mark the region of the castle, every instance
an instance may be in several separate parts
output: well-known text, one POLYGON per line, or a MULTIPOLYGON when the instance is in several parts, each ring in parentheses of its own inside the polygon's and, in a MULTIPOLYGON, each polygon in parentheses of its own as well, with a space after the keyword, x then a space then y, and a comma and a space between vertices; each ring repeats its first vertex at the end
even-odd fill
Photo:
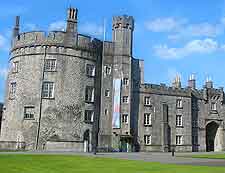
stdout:
POLYGON ((134 21, 133 17, 124 15, 113 17, 112 34, 112 41, 102 41, 78 33, 78 10, 74 8, 68 8, 66 31, 52 31, 47 34, 41 31, 36 31, 20 33, 19 17, 17 17, 13 33, 12 44, 9 61, 11 66, 8 74, 6 91, 2 119, 0 142, 0 149, 43 150, 63 150, 88 152, 95 151, 158 151, 167 152, 173 149, 177 151, 225 151, 225 105, 223 88, 215 89, 212 80, 208 79, 202 89, 197 89, 194 75, 189 78, 187 87, 182 88, 179 76, 178 75, 171 86, 150 84, 144 83, 144 65, 143 60, 135 59, 132 54, 133 42, 134 21))

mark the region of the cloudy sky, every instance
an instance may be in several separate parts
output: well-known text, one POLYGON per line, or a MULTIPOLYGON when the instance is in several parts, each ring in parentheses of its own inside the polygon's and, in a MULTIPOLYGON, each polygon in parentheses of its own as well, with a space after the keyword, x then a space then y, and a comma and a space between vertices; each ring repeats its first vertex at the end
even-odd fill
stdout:
POLYGON ((134 16, 135 20, 134 45, 134 57, 145 60, 145 81, 152 83, 165 83, 169 85, 172 79, 176 74, 180 74, 182 79, 182 85, 185 86, 189 75, 193 73, 196 75, 198 88, 202 86, 207 76, 211 76, 214 82, 216 87, 225 86, 225 0, 191 0, 185 1, 171 0, 167 1, 163 0, 103 0, 46 0, 31 1, 19 0, 2 0, 0 3, 0 101, 3 101, 5 84, 5 80, 7 72, 11 33, 14 22, 14 18, 17 14, 21 16, 21 29, 23 32, 33 30, 43 30, 47 32, 50 30, 63 30, 65 24, 66 8, 70 6, 79 8, 79 32, 103 39, 103 21, 106 20, 106 39, 111 40, 111 22, 112 16, 117 15, 126 14, 134 16))

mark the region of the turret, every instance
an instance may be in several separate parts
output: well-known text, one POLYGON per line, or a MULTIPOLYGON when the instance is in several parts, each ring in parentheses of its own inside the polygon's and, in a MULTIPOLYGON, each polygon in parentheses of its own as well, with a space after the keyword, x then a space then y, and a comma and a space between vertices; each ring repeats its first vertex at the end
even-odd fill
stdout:
POLYGON ((133 36, 134 24, 134 20, 132 16, 122 15, 124 16, 117 16, 113 17, 113 41, 115 44, 115 49, 116 47, 115 53, 121 55, 125 55, 132 56, 132 52, 133 36))
POLYGON ((176 76, 172 84, 172 87, 177 88, 181 88, 181 80, 179 75, 176 75, 176 76))
POLYGON ((194 74, 192 74, 189 79, 188 82, 188 87, 192 89, 196 89, 196 80, 194 74))
POLYGON ((19 26, 20 18, 19 16, 16 16, 15 25, 13 29, 13 38, 17 37, 19 34, 19 30, 20 30, 19 26))

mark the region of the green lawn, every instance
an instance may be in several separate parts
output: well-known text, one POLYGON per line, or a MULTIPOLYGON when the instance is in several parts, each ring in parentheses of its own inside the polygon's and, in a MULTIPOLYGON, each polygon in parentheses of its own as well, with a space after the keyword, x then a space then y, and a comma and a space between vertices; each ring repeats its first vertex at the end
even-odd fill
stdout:
POLYGON ((150 163, 142 161, 134 161, 114 159, 102 158, 96 158, 77 156, 50 155, 18 155, 14 154, 12 155, 2 154, 0 157, 0 172, 3 173, 209 173, 213 172, 220 173, 225 173, 225 168, 221 167, 216 167, 194 166, 188 166, 174 165, 154 163, 150 163))
POLYGON ((190 157, 195 158, 201 158, 214 159, 224 159, 225 161, 225 154, 208 154, 206 155, 193 155, 190 157))

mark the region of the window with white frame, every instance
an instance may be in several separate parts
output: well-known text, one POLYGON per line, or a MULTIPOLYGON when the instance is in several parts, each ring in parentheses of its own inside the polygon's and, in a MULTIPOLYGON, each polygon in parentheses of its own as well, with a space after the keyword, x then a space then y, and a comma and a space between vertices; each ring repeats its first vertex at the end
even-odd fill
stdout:
POLYGON ((128 103, 129 101, 128 96, 123 96, 123 101, 122 99, 123 103, 128 103))
POLYGON ((42 93, 42 98, 54 98, 54 82, 43 82, 42 93))
POLYGON ((94 87, 90 86, 86 86, 85 97, 85 101, 88 102, 92 102, 93 104, 94 100, 94 87))
POLYGON ((16 61, 12 63, 12 73, 18 73, 19 69, 19 61, 16 61))
POLYGON ((94 120, 94 111, 92 110, 85 110, 85 115, 84 119, 86 123, 92 123, 94 120))
POLYGON ((149 97, 144 97, 144 104, 147 105, 151 105, 151 98, 149 97))
POLYGON ((182 115, 176 115, 176 126, 181 127, 183 125, 182 120, 182 115))
POLYGON ((15 97, 16 93, 16 85, 17 87, 16 82, 13 82, 11 83, 10 84, 9 96, 11 99, 15 97))
POLYGON ((128 114, 122 114, 122 123, 128 124, 128 114))
POLYGON ((105 66, 105 74, 110 75, 111 73, 111 67, 109 66, 105 66))
POLYGON ((151 145, 151 135, 144 135, 144 141, 145 145, 151 145))
POLYGON ((35 110, 34 112, 35 108, 34 106, 27 106, 25 107, 24 108, 24 119, 34 119, 34 118, 35 110))
POLYGON ((110 95, 110 90, 106 89, 105 92, 105 97, 109 97, 110 95))
POLYGON ((129 82, 129 79, 127 78, 123 78, 123 84, 124 86, 128 86, 129 82))
POLYGON ((183 136, 179 135, 177 135, 176 138, 176 145, 182 145, 183 143, 183 136))
POLYGON ((56 59, 46 59, 45 62, 45 68, 44 66, 45 70, 46 71, 56 71, 56 59))
POLYGON ((181 99, 177 99, 176 104, 177 109, 178 108, 182 108, 183 106, 182 100, 181 99))
POLYGON ((87 64, 86 67, 86 75, 90 77, 94 77, 95 75, 95 65, 91 64, 87 64))
POLYGON ((211 110, 216 111, 217 110, 217 106, 216 103, 211 103, 211 110))
POLYGON ((150 113, 144 113, 144 125, 152 125, 152 119, 151 121, 152 117, 150 113))

